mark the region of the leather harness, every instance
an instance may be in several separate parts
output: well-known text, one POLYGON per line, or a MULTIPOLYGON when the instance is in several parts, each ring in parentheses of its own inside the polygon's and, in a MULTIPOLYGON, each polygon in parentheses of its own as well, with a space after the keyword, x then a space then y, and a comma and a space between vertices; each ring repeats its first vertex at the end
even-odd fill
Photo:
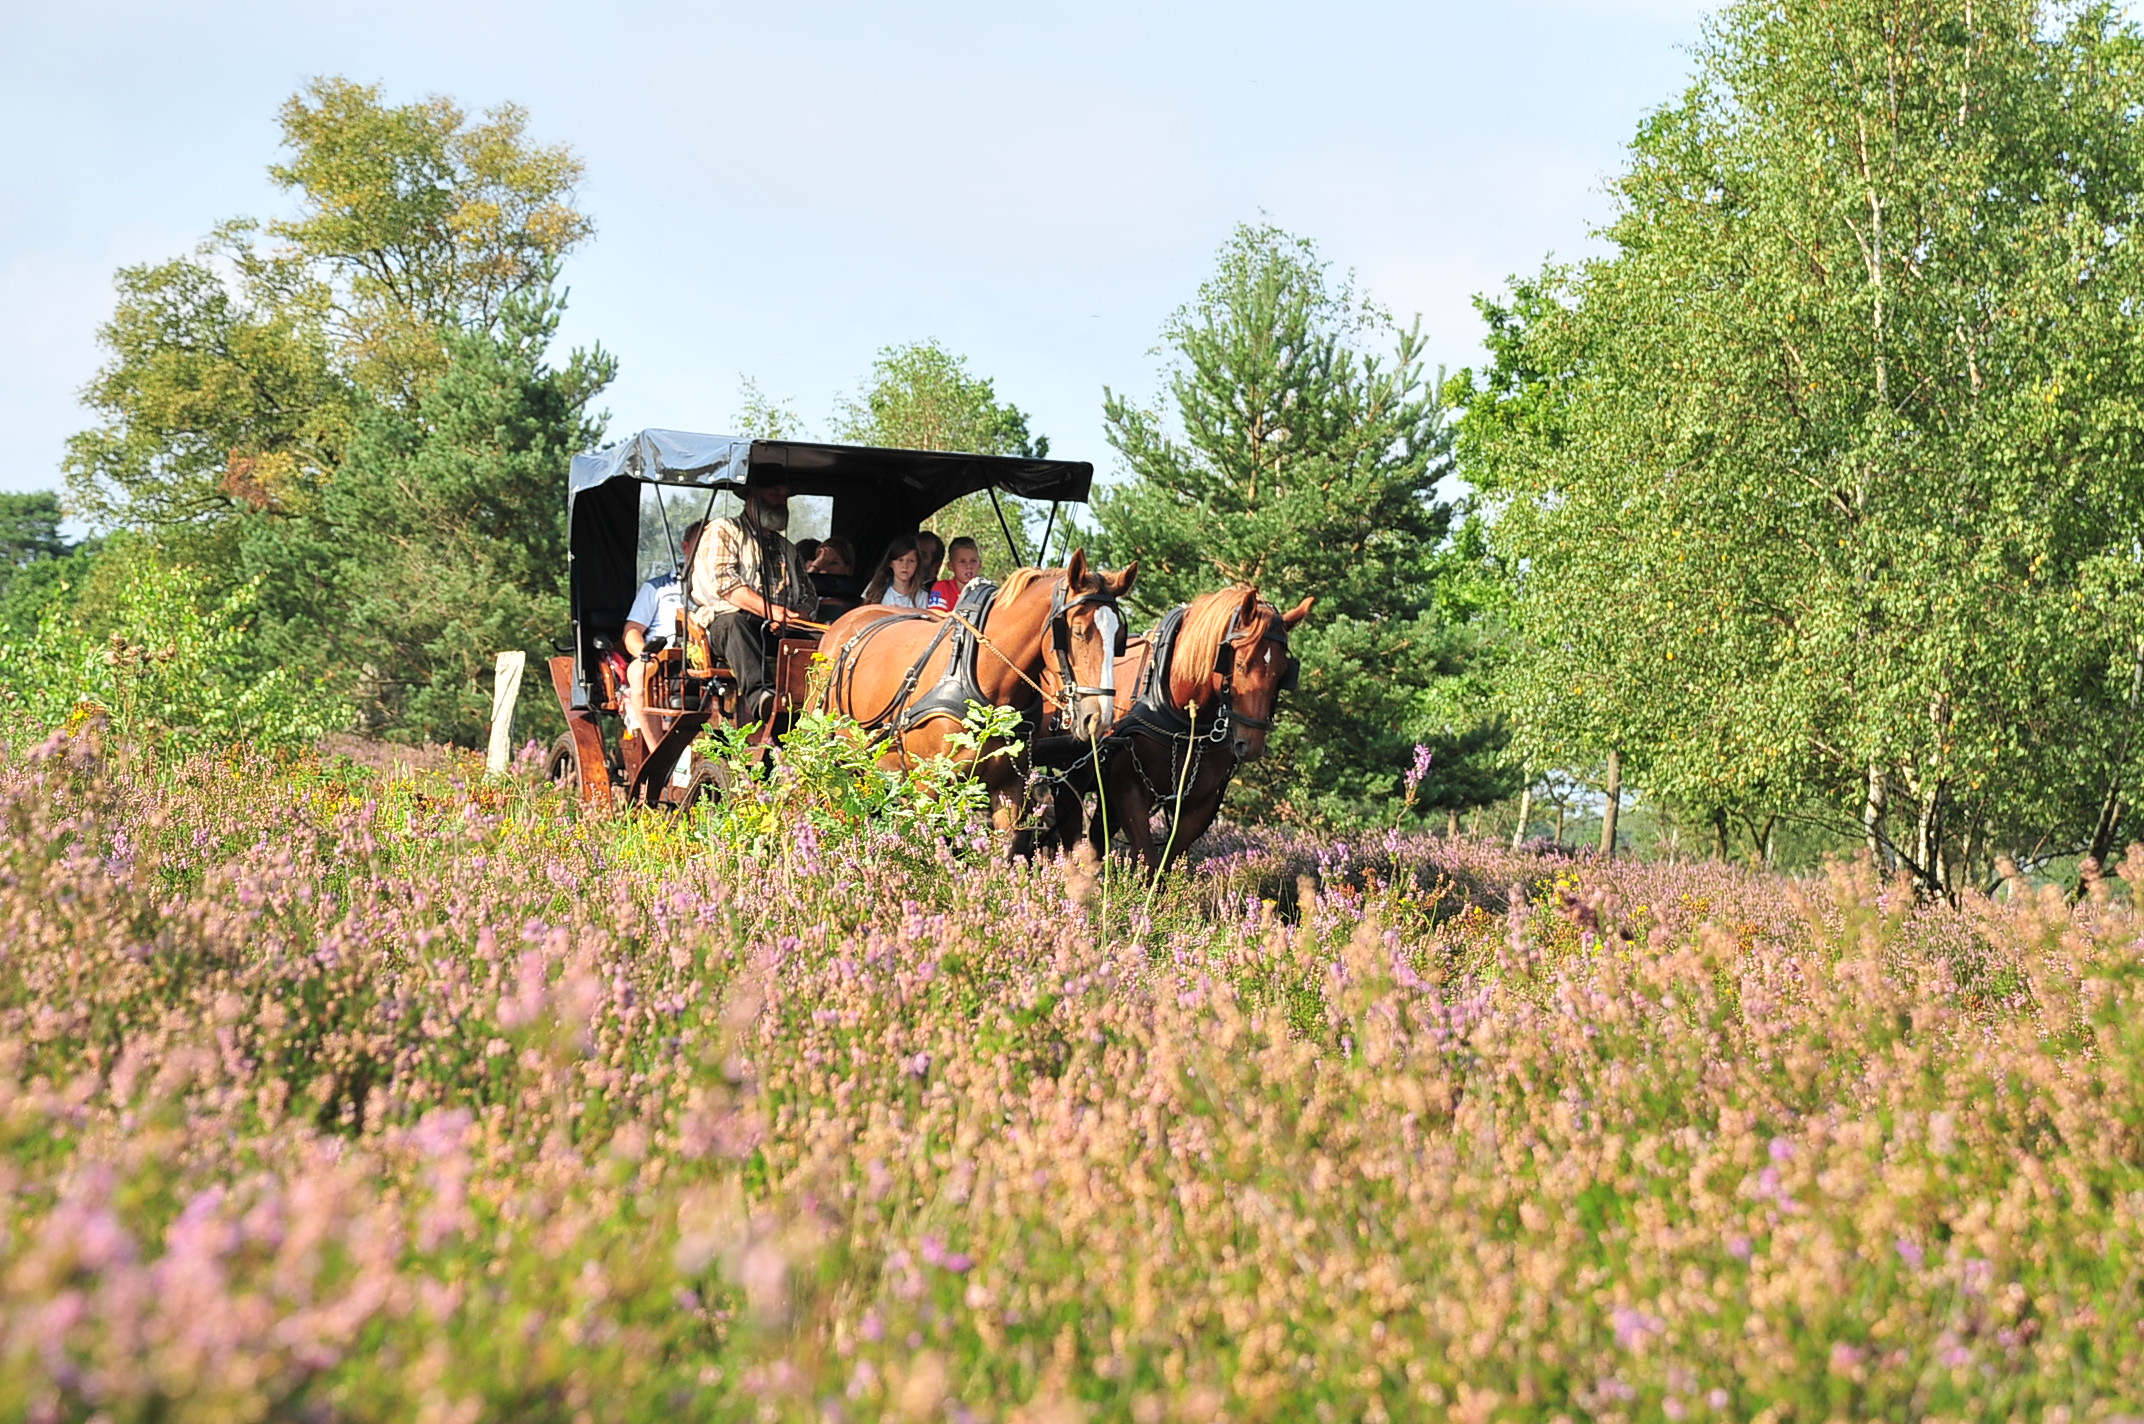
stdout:
MULTIPOLYGON (((966 586, 954 608, 907 671, 897 692, 874 716, 857 720, 896 737, 931 719, 941 717, 965 722, 970 704, 990 704, 979 683, 979 659, 999 590, 996 584, 980 578, 966 586), (951 642, 944 674, 923 696, 908 701, 929 661, 950 636, 951 642)), ((1121 617, 1117 621, 1115 647, 1103 660, 1105 686, 1089 687, 1078 684, 1072 662, 1069 613, 1083 606, 1117 610, 1115 596, 1105 589, 1070 595, 1062 579, 1054 587, 1048 634, 1065 689, 1060 699, 1067 705, 1080 696, 1113 699, 1113 655, 1122 650, 1125 635, 1121 617)), ((892 625, 931 616, 923 611, 891 612, 861 627, 838 651, 829 688, 829 705, 839 708, 850 705, 857 651, 875 634, 892 625)), ((1041 708, 1029 709, 1029 720, 1040 720, 1041 708)))
MULTIPOLYGON (((1150 636, 1152 651, 1135 698, 1101 749, 1105 758, 1126 750, 1154 805, 1174 817, 1179 758, 1188 755, 1192 765, 1183 769, 1182 781, 1188 782, 1207 746, 1225 746, 1235 725, 1270 731, 1274 720, 1243 713, 1234 706, 1235 645, 1238 626, 1234 616, 1216 651, 1215 670, 1222 679, 1212 723, 1202 732, 1170 696, 1173 663, 1189 604, 1180 604, 1165 613, 1150 636), (1155 787, 1137 753, 1126 745, 1132 737, 1143 733, 1168 743, 1172 785, 1155 787)), ((1280 631, 1261 634, 1260 644, 1277 644, 1287 661, 1277 692, 1292 690, 1299 680, 1299 660, 1290 654, 1285 626, 1275 622, 1280 631)))

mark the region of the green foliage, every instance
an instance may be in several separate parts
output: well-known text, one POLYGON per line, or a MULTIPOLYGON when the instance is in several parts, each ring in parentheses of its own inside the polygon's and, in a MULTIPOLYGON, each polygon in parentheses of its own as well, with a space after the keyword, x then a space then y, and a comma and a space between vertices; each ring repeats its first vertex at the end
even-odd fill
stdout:
POLYGON ((297 216, 265 225, 274 249, 257 243, 260 225, 248 218, 227 222, 191 257, 121 269, 115 313, 98 334, 109 358, 82 396, 101 423, 71 439, 65 467, 75 512, 101 525, 190 532, 192 552, 221 567, 231 525, 241 514, 307 512, 336 468, 370 401, 411 411, 450 359, 455 331, 497 334, 512 299, 540 292, 554 278, 558 259, 590 234, 592 224, 570 204, 581 166, 568 150, 529 142, 524 111, 506 104, 474 124, 445 97, 399 107, 382 104, 377 88, 324 77, 285 103, 279 117, 289 162, 270 167, 275 182, 298 197, 297 216))
POLYGON ((922 450, 1047 457, 1048 438, 1030 433, 1027 416, 1015 407, 997 400, 992 379, 972 375, 965 359, 933 340, 883 348, 860 400, 846 403, 836 418, 838 438, 849 442, 922 450))
POLYGON ((179 754, 243 743, 265 750, 304 747, 349 724, 348 706, 263 654, 255 628, 259 589, 252 584, 220 597, 190 568, 165 561, 152 545, 135 541, 103 556, 124 573, 111 581, 115 600, 95 610, 110 633, 100 639, 82 607, 48 604, 33 635, 0 641, 0 735, 20 745, 101 714, 118 742, 179 754))
POLYGON ((300 198, 298 217, 269 223, 267 233, 290 244, 300 263, 331 278, 337 296, 333 325, 351 371, 367 389, 412 404, 451 356, 441 335, 455 329, 493 333, 503 327, 510 302, 548 287, 561 257, 593 233, 592 221, 572 205, 583 166, 567 147, 532 144, 525 109, 504 103, 473 124, 452 100, 441 95, 398 107, 382 104, 379 88, 327 76, 285 102, 278 118, 290 160, 268 170, 276 183, 300 198))
POLYGON ((1345 281, 1334 282, 1312 244, 1272 228, 1243 226, 1221 254, 1216 273, 1163 328, 1172 357, 1161 408, 1147 408, 1109 391, 1104 407, 1110 438, 1132 474, 1096 502, 1108 559, 1141 561, 1137 600, 1156 611, 1230 581, 1255 584, 1282 608, 1315 594, 1319 606, 1293 638, 1305 666, 1301 692, 1286 708, 1268 760, 1249 769, 1238 802, 1260 810, 1344 824, 1387 816, 1416 741, 1435 747, 1440 767, 1417 800, 1423 810, 1476 803, 1498 787, 1497 730, 1463 705, 1450 683, 1470 666, 1475 640, 1465 625, 1475 598, 1455 586, 1474 582, 1479 558, 1451 552, 1451 508, 1437 500, 1434 487, 1449 468, 1449 437, 1438 392, 1424 370, 1420 330, 1400 327, 1345 281), (1367 350, 1372 341, 1393 344, 1389 358, 1367 350))
POLYGON ((2144 347, 2140 40, 2103 6, 2066 13, 2018 0, 1889 5, 1856 0, 1824 7, 1734 4, 1708 29, 1692 90, 1643 125, 1620 180, 1611 255, 1517 284, 1507 305, 1487 305, 1495 367, 1467 395, 1462 468, 1493 506, 1495 549, 1518 574, 1508 701, 1521 751, 1532 763, 1583 766, 1621 749, 1635 781, 1686 804, 1745 815, 1782 810, 1847 830, 1874 796, 1872 839, 1934 892, 1992 876, 1994 859, 2110 848, 2114 815, 2137 781, 2138 668, 2144 667, 2144 611, 2135 552, 2144 536, 2144 347))
POLYGON ((949 753, 889 769, 879 764, 884 747, 854 721, 818 710, 806 710, 782 739, 780 760, 770 768, 761 749, 747 744, 751 728, 719 727, 702 742, 720 769, 721 793, 696 819, 696 833, 706 841, 753 856, 786 859, 871 842, 871 854, 884 854, 899 846, 929 858, 949 842, 972 848, 988 844, 989 792, 974 772, 986 760, 1019 756, 1019 712, 970 702, 962 729, 948 737, 949 753))
POLYGON ((776 440, 805 439, 802 420, 792 403, 767 396, 755 380, 748 377, 741 381, 740 406, 729 427, 730 432, 743 438, 776 440))
POLYGON ((65 586, 85 572, 95 553, 68 542, 60 535, 62 512, 58 496, 50 492, 0 494, 0 637, 33 635, 46 606, 65 596, 65 586))
MULTIPOLYGON (((566 622, 565 476, 572 454, 594 443, 601 430, 586 408, 616 370, 607 353, 575 351, 561 368, 544 361, 563 303, 547 291, 507 300, 496 334, 457 330, 448 336, 449 363, 408 415, 381 405, 369 409, 335 478, 323 492, 316 518, 250 520, 240 545, 242 565, 264 582, 264 608, 277 626, 271 642, 288 662, 335 678, 359 700, 371 730, 400 739, 480 741, 488 721, 495 654, 522 648, 539 667, 566 622)), ((525 704, 541 719, 549 706, 540 696, 525 704)))
MULTIPOLYGON (((103 526, 152 530, 222 598, 248 588, 262 618, 261 649, 302 680, 329 682, 361 708, 369 729, 398 737, 477 739, 484 728, 495 653, 519 647, 541 658, 564 623, 563 479, 569 458, 601 434, 586 408, 616 368, 600 349, 550 369, 543 351, 555 329, 557 260, 592 231, 570 200, 581 166, 568 150, 531 143, 523 110, 505 105, 473 123, 447 98, 390 107, 373 87, 320 78, 286 103, 279 115, 288 159, 270 174, 299 200, 295 216, 266 224, 267 249, 251 220, 229 222, 192 258, 121 271, 117 311, 99 334, 110 358, 84 396, 103 421, 71 442, 67 470, 73 508, 103 526)), ((17 630, 34 621, 22 598, 0 607, 17 630)), ((48 590, 86 571, 40 571, 48 590)))
POLYGON ((106 541, 97 537, 58 557, 34 561, 10 575, 0 593, 0 638, 26 639, 34 635, 46 612, 71 606, 78 589, 94 578, 106 541))
POLYGON ((360 399, 337 369, 324 321, 326 294, 318 284, 292 280, 289 267, 245 260, 226 234, 187 258, 126 268, 117 274, 118 305, 97 336, 110 357, 81 396, 102 423, 71 438, 63 465, 72 509, 97 524, 166 531, 215 525, 250 509, 278 510, 301 505, 315 493, 347 442, 360 399))
POLYGON ((36 561, 57 558, 69 552, 72 546, 60 535, 62 512, 57 495, 50 492, 0 493, 0 579, 36 561))
MULTIPOLYGON (((992 379, 971 374, 966 360, 932 340, 882 348, 861 399, 845 403, 835 414, 836 438, 846 442, 922 450, 1046 458, 1049 448, 1048 437, 1030 432, 1027 414, 997 399, 992 379)), ((1005 520, 1021 548, 1009 546, 988 494, 973 494, 957 500, 934 518, 934 530, 947 539, 964 534, 977 540, 986 572, 998 577, 1039 555, 1033 510, 1022 500, 1000 497, 1005 520)), ((861 560, 875 561, 878 550, 858 550, 861 560)))

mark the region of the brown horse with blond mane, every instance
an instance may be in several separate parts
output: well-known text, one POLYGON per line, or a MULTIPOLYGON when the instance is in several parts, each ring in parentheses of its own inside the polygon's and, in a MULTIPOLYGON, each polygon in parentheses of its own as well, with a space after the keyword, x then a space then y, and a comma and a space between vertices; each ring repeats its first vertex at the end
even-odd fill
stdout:
MULTIPOLYGON (((877 604, 853 610, 833 623, 821 641, 831 661, 818 704, 884 737, 886 765, 903 764, 948 753, 972 702, 1042 715, 1054 710, 1078 737, 1097 737, 1114 716, 1114 661, 1123 620, 1116 601, 1134 585, 1137 563, 1115 573, 1088 566, 1082 549, 1061 570, 1019 569, 997 587, 974 586, 950 614, 901 611, 877 604)), ((973 765, 993 797, 993 824, 1015 834, 1015 852, 1025 849, 1017 829, 1025 799, 1026 759, 990 755, 1003 745, 993 742, 975 750, 973 765)))
MULTIPOLYGON (((1106 853, 1108 840, 1121 830, 1152 876, 1158 876, 1209 829, 1239 766, 1263 756, 1281 693, 1294 686, 1298 664, 1289 651, 1288 635, 1310 612, 1316 600, 1307 597, 1285 614, 1261 598, 1255 587, 1235 586, 1201 596, 1171 612, 1118 663, 1116 721, 1100 750, 1097 813, 1086 827, 1097 852, 1106 853), (1166 813, 1166 831, 1157 839, 1152 824, 1156 810, 1166 813)), ((1076 777, 1057 797, 1060 840, 1068 846, 1077 834, 1082 789, 1076 777)))

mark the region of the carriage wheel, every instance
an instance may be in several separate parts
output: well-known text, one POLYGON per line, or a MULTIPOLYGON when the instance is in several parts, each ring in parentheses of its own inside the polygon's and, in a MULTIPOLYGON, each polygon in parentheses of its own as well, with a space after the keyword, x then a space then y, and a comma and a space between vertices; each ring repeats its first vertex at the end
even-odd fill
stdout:
POLYGON ((571 732, 559 735, 550 747, 546 760, 546 776, 551 782, 577 785, 579 778, 576 747, 571 732))
POLYGON ((730 784, 729 768, 718 763, 706 763, 694 770, 674 806, 680 813, 702 803, 712 804, 717 801, 728 791, 730 784))
MULTIPOLYGON (((547 754, 545 764, 547 779, 554 784, 577 789, 579 782, 578 750, 571 732, 561 735, 553 742, 547 754)), ((614 788, 624 783, 624 771, 622 757, 614 747, 605 746, 605 764, 609 779, 614 788)))

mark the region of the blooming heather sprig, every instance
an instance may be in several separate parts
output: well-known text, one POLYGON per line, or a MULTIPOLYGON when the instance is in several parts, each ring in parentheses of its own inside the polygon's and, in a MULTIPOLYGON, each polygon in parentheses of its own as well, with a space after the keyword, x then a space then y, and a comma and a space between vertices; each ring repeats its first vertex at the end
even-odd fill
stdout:
POLYGON ((1430 769, 1433 757, 1431 749, 1423 744, 1416 744, 1412 764, 1403 776, 1404 794, 1400 817, 1401 821, 1413 809, 1419 788, 1430 769))

